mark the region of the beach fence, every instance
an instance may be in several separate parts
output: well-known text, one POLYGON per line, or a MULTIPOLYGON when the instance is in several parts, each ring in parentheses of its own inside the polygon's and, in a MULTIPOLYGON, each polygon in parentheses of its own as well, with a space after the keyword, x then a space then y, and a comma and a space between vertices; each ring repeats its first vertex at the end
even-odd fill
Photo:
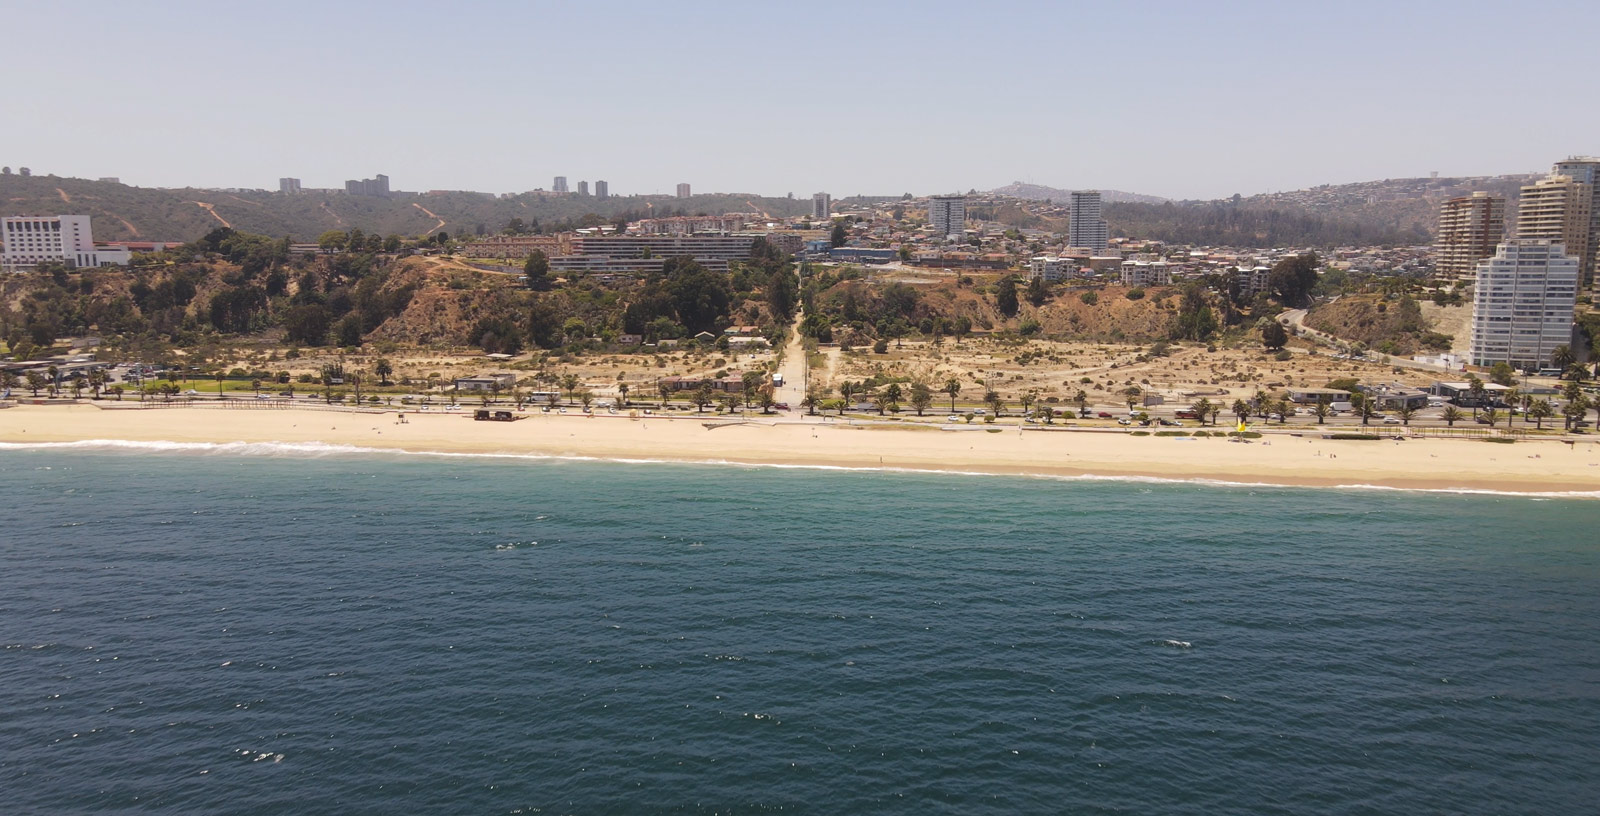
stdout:
POLYGON ((195 400, 95 403, 96 407, 108 410, 149 410, 174 409, 241 410, 253 411, 268 410, 305 410, 368 414, 384 414, 396 409, 385 407, 351 406, 310 401, 302 402, 275 399, 271 400, 195 400))

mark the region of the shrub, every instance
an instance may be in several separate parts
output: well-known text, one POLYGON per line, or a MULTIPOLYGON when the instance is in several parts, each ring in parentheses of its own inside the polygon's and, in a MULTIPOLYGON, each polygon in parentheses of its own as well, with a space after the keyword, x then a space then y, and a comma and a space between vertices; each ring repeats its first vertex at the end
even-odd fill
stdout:
POLYGON ((1343 433, 1331 434, 1329 438, 1336 440, 1353 440, 1376 441, 1382 439, 1378 434, 1343 433))
POLYGON ((1093 306, 1097 304, 1098 300, 1098 294, 1094 291, 1084 292, 1080 297, 1080 301, 1084 304, 1093 306))
POLYGON ((1130 289, 1125 293, 1125 297, 1129 300, 1138 300, 1145 297, 1145 290, 1140 287, 1135 287, 1130 289))

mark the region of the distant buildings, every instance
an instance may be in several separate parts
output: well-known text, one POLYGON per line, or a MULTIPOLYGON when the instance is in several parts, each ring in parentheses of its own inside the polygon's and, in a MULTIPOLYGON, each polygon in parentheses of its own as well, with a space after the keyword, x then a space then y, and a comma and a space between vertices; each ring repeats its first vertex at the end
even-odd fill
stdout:
POLYGON ((579 195, 589 195, 589 186, 587 181, 579 181, 577 191, 579 195))
POLYGON ((596 198, 601 199, 607 198, 609 193, 607 180, 599 180, 595 182, 595 194, 596 198))
POLYGON ((301 184, 301 180, 297 178, 283 177, 279 179, 279 192, 283 194, 298 194, 302 191, 301 184))
POLYGON ((1571 178, 1589 187, 1591 196, 1589 204, 1590 218, 1587 243, 1581 246, 1568 245, 1568 251, 1579 255, 1581 281, 1584 286, 1592 285, 1595 281, 1596 266, 1600 261, 1600 158, 1574 156, 1555 164, 1554 172, 1571 178))
POLYGON ((1447 200, 1441 206, 1435 250, 1435 270, 1437 275, 1444 278, 1466 277, 1475 274, 1478 261, 1493 255, 1505 232, 1505 199, 1485 192, 1475 192, 1471 195, 1447 200))
POLYGON ((1480 261, 1477 267, 1468 358, 1472 365, 1489 366, 1503 361, 1524 370, 1545 367, 1555 347, 1570 344, 1580 269, 1579 259, 1566 253, 1560 242, 1515 239, 1504 242, 1494 256, 1480 261))
POLYGON ((686 199, 691 197, 691 185, 688 183, 680 183, 676 185, 676 197, 680 199, 686 199))
POLYGON ((386 197, 390 194, 389 179, 386 175, 378 174, 373 179, 353 180, 346 180, 345 185, 346 194, 379 197, 386 197))
POLYGON ((831 197, 828 193, 820 192, 812 195, 812 214, 811 216, 813 220, 828 220, 831 216, 831 197))
POLYGON ((692 235, 700 233, 724 233, 737 232, 745 229, 747 225, 761 219, 760 213, 731 213, 720 216, 677 216, 638 220, 627 225, 629 234, 650 235, 692 235))
POLYGON ((555 176, 553 182, 552 191, 558 193, 565 193, 569 192, 567 178, 564 176, 555 176))
POLYGON ((1101 194, 1097 191, 1073 191, 1071 195, 1068 229, 1068 243, 1076 247, 1086 247, 1098 252, 1106 249, 1109 241, 1109 233, 1107 223, 1102 217, 1102 203, 1101 194))
POLYGON ((1160 286, 1170 285, 1172 279, 1170 265, 1165 260, 1135 260, 1122 263, 1119 273, 1122 285, 1131 287, 1160 286))
POLYGON ((80 268, 89 268, 114 265, 128 265, 132 253, 125 247, 95 247, 92 236, 90 217, 86 215, 58 215, 54 216, 11 216, 0 220, 0 269, 15 271, 45 263, 61 263, 80 268))
POLYGON ((1557 243, 1569 248, 1571 253, 1579 257, 1581 279, 1583 256, 1589 245, 1594 190, 1593 185, 1584 183, 1570 176, 1554 174, 1533 184, 1521 188, 1514 238, 1525 240, 1542 240, 1557 243))
POLYGON ((965 196, 935 196, 930 198, 928 206, 928 219, 935 235, 943 237, 962 237, 965 231, 965 196))

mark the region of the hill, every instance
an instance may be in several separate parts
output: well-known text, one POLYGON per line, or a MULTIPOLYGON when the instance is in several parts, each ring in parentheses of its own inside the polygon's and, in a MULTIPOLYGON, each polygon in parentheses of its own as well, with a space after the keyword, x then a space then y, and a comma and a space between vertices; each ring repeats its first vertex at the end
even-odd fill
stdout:
MULTIPOLYGON (((1070 200, 1070 190, 1016 181, 1008 185, 988 191, 993 194, 1029 200, 1049 200, 1056 203, 1065 203, 1070 200)), ((1163 203, 1170 200, 1162 197, 1133 193, 1116 190, 1100 189, 1103 202, 1163 203)))
POLYGON ((777 218, 808 213, 810 201, 740 195, 698 195, 686 200, 668 196, 622 196, 600 199, 589 196, 524 194, 502 197, 477 193, 399 194, 386 198, 308 192, 291 196, 269 191, 141 188, 117 183, 65 177, 0 175, 0 215, 84 214, 91 215, 96 239, 192 241, 221 225, 242 231, 309 242, 327 230, 360 228, 365 233, 416 235, 445 231, 453 235, 499 232, 512 218, 548 226, 576 223, 587 216, 591 222, 679 214, 761 212, 777 218))

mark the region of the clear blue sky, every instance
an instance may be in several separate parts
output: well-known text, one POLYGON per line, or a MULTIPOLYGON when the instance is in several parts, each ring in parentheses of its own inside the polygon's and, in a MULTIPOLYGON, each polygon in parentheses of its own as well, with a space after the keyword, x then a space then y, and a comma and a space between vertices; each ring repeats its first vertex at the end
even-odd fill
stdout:
POLYGON ((553 176, 609 181, 615 193, 668 193, 682 180, 699 192, 886 194, 985 189, 1020 180, 1062 187, 1103 187, 1175 197, 1207 198, 1392 177, 1537 172, 1571 153, 1599 153, 1600 3, 1269 2, 1253 3, 845 2, 779 3, 254 2, 97 2, 8 4, 0 66, 8 80, 0 126, 0 163, 68 176, 117 176, 135 185, 275 187, 279 175, 326 187, 384 171, 398 190, 444 188, 507 192, 549 187, 553 176))

